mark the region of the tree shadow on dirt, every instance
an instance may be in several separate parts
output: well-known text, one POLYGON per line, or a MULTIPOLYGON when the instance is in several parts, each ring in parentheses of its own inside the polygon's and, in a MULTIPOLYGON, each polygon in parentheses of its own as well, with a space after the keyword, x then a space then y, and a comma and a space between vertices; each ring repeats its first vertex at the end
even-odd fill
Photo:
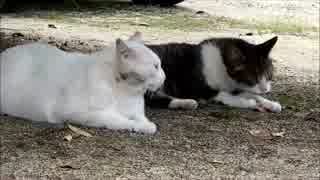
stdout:
MULTIPOLYGON (((134 176, 138 173, 147 174, 147 178, 166 177, 179 177, 185 178, 197 175, 201 177, 219 174, 237 175, 241 173, 256 175, 275 175, 284 174, 290 176, 298 174, 304 177, 315 177, 319 163, 318 158, 320 154, 320 120, 319 89, 318 84, 302 84, 284 76, 277 76, 273 87, 274 91, 270 98, 281 102, 284 108, 283 112, 277 114, 271 113, 263 113, 226 107, 218 104, 204 105, 194 111, 190 111, 159 109, 147 109, 147 116, 157 124, 159 129, 157 134, 153 136, 142 135, 126 131, 113 131, 105 129, 82 128, 95 136, 92 138, 76 137, 70 142, 62 140, 64 136, 73 132, 66 128, 59 129, 50 127, 42 127, 36 126, 29 121, 8 117, 0 117, 1 155, 1 165, 4 175, 11 175, 18 171, 17 177, 25 175, 35 174, 39 175, 44 174, 50 177, 70 174, 77 177, 77 170, 71 168, 75 166, 80 169, 82 173, 88 175, 93 172, 102 177, 114 177, 120 174, 127 176, 134 176), (161 167, 166 171, 154 172, 149 170, 155 167, 161 167), (71 167, 68 172, 64 167, 71 167), (29 170, 22 171, 25 167, 29 170)), ((11 34, 2 41, 2 49, 31 41, 37 41, 40 37, 29 36, 15 37, 11 34)), ((86 47, 86 43, 81 44, 76 41, 67 40, 66 49, 86 52, 91 47, 86 47)), ((52 39, 53 45, 64 44, 66 40, 52 39)))

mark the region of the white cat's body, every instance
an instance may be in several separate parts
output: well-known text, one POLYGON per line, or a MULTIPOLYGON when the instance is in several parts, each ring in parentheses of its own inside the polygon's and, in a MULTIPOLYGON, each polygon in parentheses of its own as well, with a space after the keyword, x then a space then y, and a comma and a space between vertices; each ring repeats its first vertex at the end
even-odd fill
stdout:
MULTIPOLYGON (((152 133, 156 132, 156 126, 145 117, 143 93, 151 81, 146 79, 143 83, 133 84, 125 80, 120 79, 121 71, 129 70, 119 68, 119 62, 116 47, 110 47, 102 51, 88 55, 77 53, 68 53, 46 44, 34 43, 10 48, 1 54, 1 111, 12 116, 20 117, 37 121, 45 121, 51 123, 63 123, 66 121, 87 126, 100 127, 105 127, 113 129, 127 129, 134 130, 139 132, 152 133)), ((160 87, 164 80, 164 76, 161 68, 156 76, 151 79, 155 84, 150 85, 160 87)), ((158 64, 158 59, 146 48, 142 51, 148 51, 145 58, 158 64)))

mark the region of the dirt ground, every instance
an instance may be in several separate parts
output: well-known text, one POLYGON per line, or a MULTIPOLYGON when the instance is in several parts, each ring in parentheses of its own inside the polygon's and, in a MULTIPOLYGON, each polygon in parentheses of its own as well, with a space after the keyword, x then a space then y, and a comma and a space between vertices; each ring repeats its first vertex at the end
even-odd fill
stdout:
POLYGON ((258 0, 260 1, 252 0, 236 0, 238 1, 230 0, 187 0, 180 4, 185 7, 205 11, 213 15, 225 16, 240 19, 245 19, 251 21, 255 21, 259 19, 267 22, 281 20, 291 20, 293 21, 311 25, 319 26, 319 0, 306 0, 302 1, 296 0, 258 0))
MULTIPOLYGON (((319 28, 315 31, 307 30, 296 32, 286 32, 287 28, 274 28, 275 32, 259 33, 251 26, 240 26, 229 23, 227 27, 219 25, 227 22, 235 22, 231 19, 215 19, 219 28, 203 26, 199 21, 221 16, 215 8, 218 2, 220 10, 224 8, 229 12, 232 5, 232 12, 239 13, 242 19, 248 17, 240 12, 252 1, 227 1, 189 0, 180 5, 184 7, 154 11, 155 8, 130 8, 122 4, 110 7, 118 11, 105 14, 105 9, 100 8, 87 11, 59 10, 60 15, 54 10, 25 8, 21 11, 1 14, 1 50, 14 45, 34 41, 45 41, 67 51, 80 51, 88 53, 102 48, 116 37, 126 37, 135 30, 142 31, 147 42, 160 42, 177 41, 196 42, 212 36, 225 36, 240 37, 256 42, 260 42, 275 35, 279 35, 279 42, 271 55, 275 58, 276 76, 270 98, 281 102, 284 108, 283 112, 276 114, 230 108, 217 104, 201 105, 199 109, 192 111, 177 111, 161 109, 147 109, 147 116, 158 125, 159 130, 156 135, 151 136, 122 131, 113 131, 105 129, 80 128, 94 135, 91 137, 77 136, 67 128, 60 129, 32 123, 28 121, 0 115, 0 180, 24 179, 174 179, 320 179, 320 105, 319 76, 319 28), (182 27, 178 29, 157 25, 168 21, 159 21, 168 16, 175 18, 180 17, 180 13, 198 16, 188 22, 197 23, 201 29, 187 28, 187 22, 171 21, 182 27), (73 135, 72 141, 64 141, 63 137, 69 134, 73 135), (152 16, 152 21, 144 22, 143 19, 152 16), (209 14, 196 12, 202 9, 209 14), (60 16, 74 19, 68 21, 60 16), (165 15, 154 16, 157 12, 165 15), (254 35, 243 35, 249 32, 254 35), (105 26, 100 25, 104 23, 110 23, 105 26)), ((296 1, 262 1, 249 7, 250 13, 257 12, 256 18, 264 18, 261 7, 272 6, 274 12, 283 12, 291 7, 290 2, 295 3, 296 16, 290 18, 314 19, 318 18, 311 7, 319 8, 319 1, 310 0, 303 3, 296 1), (275 6, 276 2, 287 2, 288 6, 275 6)), ((227 18, 233 18, 233 13, 226 13, 227 18)))

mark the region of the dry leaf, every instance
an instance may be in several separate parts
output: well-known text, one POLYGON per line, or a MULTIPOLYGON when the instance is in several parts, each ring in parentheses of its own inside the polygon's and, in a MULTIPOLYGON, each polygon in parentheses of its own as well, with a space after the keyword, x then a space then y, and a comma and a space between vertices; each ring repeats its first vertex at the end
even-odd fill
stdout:
POLYGON ((211 164, 216 164, 214 165, 223 164, 225 163, 223 161, 213 160, 212 160, 207 161, 211 164))
POLYGON ((75 170, 80 169, 80 167, 72 165, 63 165, 61 166, 60 167, 60 168, 67 169, 71 169, 75 170))
POLYGON ((140 26, 149 27, 150 25, 146 23, 142 22, 137 22, 139 23, 131 23, 131 25, 135 25, 140 26))
POLYGON ((16 32, 12 34, 12 37, 24 37, 24 34, 23 34, 19 32, 16 32))
POLYGON ((263 139, 272 139, 272 135, 269 130, 260 129, 256 129, 254 130, 250 130, 249 133, 253 136, 263 139))
POLYGON ((48 24, 48 28, 58 28, 53 24, 48 24))
POLYGON ((277 137, 284 137, 285 131, 281 132, 276 132, 272 133, 272 136, 277 137))
POLYGON ((64 140, 67 141, 71 142, 70 141, 72 140, 72 136, 70 134, 65 136, 64 135, 64 140))
POLYGON ((85 131, 73 126, 69 124, 67 124, 68 128, 75 133, 86 137, 93 137, 91 134, 85 131))

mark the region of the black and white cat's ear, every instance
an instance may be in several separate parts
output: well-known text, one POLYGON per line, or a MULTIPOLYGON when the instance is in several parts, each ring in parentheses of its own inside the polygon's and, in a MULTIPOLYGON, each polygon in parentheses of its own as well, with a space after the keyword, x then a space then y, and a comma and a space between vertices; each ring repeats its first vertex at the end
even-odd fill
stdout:
POLYGON ((136 32, 131 36, 129 38, 130 41, 134 41, 143 43, 142 34, 143 33, 136 31, 138 32, 136 32))
POLYGON ((116 40, 116 50, 118 54, 124 57, 128 57, 130 53, 131 50, 130 49, 124 41, 119 38, 117 39, 116 40))
POLYGON ((278 37, 276 36, 272 38, 273 39, 268 40, 261 44, 257 45, 258 48, 260 53, 265 56, 268 56, 272 49, 276 43, 278 39, 278 37))

